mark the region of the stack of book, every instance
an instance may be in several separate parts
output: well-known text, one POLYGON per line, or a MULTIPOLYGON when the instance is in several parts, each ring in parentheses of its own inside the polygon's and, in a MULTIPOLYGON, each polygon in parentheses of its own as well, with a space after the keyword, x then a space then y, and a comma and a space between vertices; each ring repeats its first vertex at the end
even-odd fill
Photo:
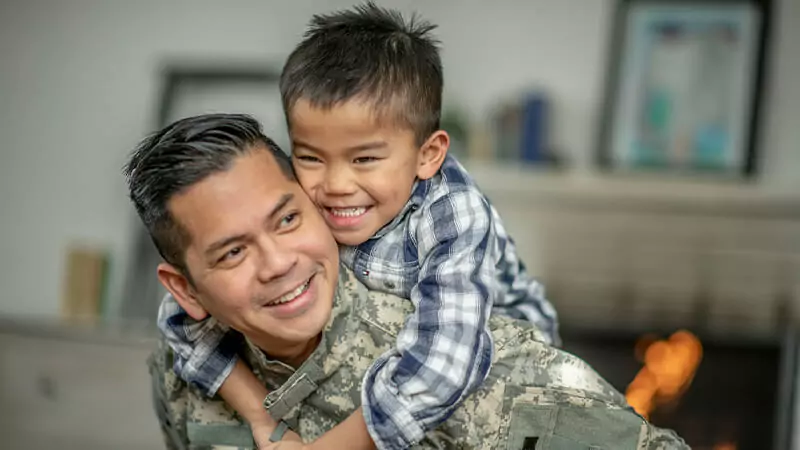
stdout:
POLYGON ((84 322, 95 323, 102 317, 106 308, 105 296, 109 273, 109 256, 106 250, 76 244, 69 247, 66 253, 65 274, 61 306, 61 316, 63 320, 71 322, 84 322))

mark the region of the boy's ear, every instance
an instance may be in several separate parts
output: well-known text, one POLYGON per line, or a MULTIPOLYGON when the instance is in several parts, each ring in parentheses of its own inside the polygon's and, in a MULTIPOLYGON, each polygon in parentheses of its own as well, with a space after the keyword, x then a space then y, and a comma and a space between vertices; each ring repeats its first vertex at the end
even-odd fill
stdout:
POLYGON ((157 271, 157 275, 162 285, 167 289, 177 302, 186 312, 189 316, 198 321, 205 319, 209 314, 199 301, 195 290, 192 284, 180 270, 171 264, 161 262, 158 266, 157 271))
POLYGON ((417 169, 417 177, 424 180, 432 177, 437 173, 445 159, 450 143, 449 135, 443 130, 436 130, 421 147, 419 152, 419 163, 417 169))

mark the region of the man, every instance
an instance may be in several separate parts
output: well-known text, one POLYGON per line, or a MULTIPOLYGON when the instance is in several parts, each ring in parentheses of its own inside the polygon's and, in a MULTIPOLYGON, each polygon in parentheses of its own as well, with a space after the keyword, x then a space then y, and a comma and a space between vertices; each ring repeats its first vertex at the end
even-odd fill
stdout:
MULTIPOLYGON (((361 405, 361 379, 374 360, 390 349, 413 306, 409 300, 367 290, 348 270, 339 266, 337 247, 324 222, 294 178, 288 158, 261 130, 259 124, 247 116, 218 114, 180 120, 146 139, 135 151, 126 169, 131 198, 165 261, 158 268, 159 279, 181 305, 195 320, 214 320, 241 333, 242 338, 231 342, 270 392, 263 404, 272 416, 310 442, 346 419, 361 405)), ((490 321, 495 350, 492 370, 479 391, 467 399, 445 423, 416 448, 517 449, 570 448, 648 449, 689 448, 674 433, 654 427, 628 408, 623 397, 580 359, 544 344, 542 332, 529 324, 497 317, 490 321)), ((156 406, 168 446, 175 449, 192 448, 253 447, 250 429, 222 400, 209 400, 174 375, 169 347, 162 343, 151 359, 156 406)), ((298 448, 301 444, 279 442, 280 448, 298 448)))

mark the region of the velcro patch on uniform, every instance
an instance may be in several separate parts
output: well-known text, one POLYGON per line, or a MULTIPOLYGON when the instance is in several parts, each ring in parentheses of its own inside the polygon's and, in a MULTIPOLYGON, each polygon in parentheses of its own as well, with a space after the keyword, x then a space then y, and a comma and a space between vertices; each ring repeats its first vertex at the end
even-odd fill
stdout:
POLYGON ((524 440, 522 449, 520 450, 535 450, 539 439, 538 437, 526 437, 524 440))

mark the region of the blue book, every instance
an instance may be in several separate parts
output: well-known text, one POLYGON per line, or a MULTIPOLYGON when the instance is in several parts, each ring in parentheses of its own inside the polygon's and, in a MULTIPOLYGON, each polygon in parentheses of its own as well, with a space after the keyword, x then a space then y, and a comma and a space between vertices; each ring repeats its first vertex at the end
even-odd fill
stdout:
POLYGON ((520 146, 520 156, 523 161, 533 163, 541 163, 546 161, 547 155, 547 132, 549 108, 549 102, 543 93, 533 93, 528 95, 523 104, 522 111, 520 146))

